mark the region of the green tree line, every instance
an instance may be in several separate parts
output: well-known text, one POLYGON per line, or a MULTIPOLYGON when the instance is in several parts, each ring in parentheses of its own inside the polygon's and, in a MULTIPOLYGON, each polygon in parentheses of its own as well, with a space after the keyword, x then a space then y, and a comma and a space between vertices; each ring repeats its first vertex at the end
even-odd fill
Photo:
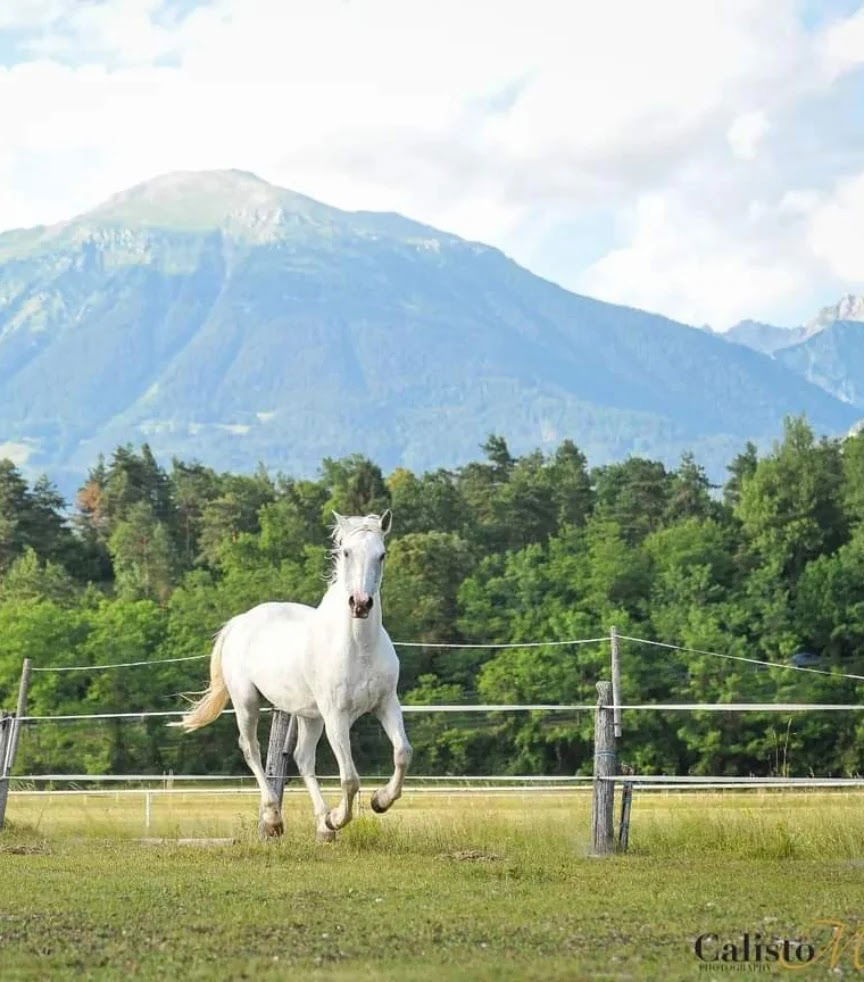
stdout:
MULTIPOLYGON (((599 637, 614 623, 622 634, 790 666, 864 675, 864 435, 818 440, 804 419, 791 418, 777 446, 761 457, 750 443, 729 465, 726 484, 715 488, 690 454, 674 470, 639 456, 594 469, 570 440, 551 452, 514 456, 501 436, 489 437, 480 459, 457 469, 416 474, 401 467, 388 475, 364 456, 323 460, 318 480, 224 473, 177 459, 163 469, 148 447, 120 447, 93 468, 70 507, 44 477, 31 485, 9 460, 0 464, 0 705, 11 709, 23 657, 39 665, 92 665, 205 655, 221 623, 261 601, 278 599, 316 604, 324 591, 332 510, 351 515, 394 510, 383 597, 386 626, 394 640, 471 644, 599 637)), ((625 715, 624 757, 641 770, 704 774, 857 774, 864 763, 864 719, 857 713, 762 714, 633 712, 625 715)), ((400 649, 404 703, 592 703, 597 679, 608 676, 608 643, 576 647, 400 649)), ((418 774, 590 772, 591 713, 414 714, 408 720, 418 774)), ((18 772, 107 772, 244 773, 232 717, 186 737, 160 719, 28 725, 21 743, 18 772)), ((861 682, 623 641, 622 682, 624 700, 692 702, 861 702, 861 682)), ((206 659, 101 672, 36 673, 31 691, 31 713, 42 715, 180 709, 180 693, 200 689, 208 676, 206 659)), ((358 761, 367 772, 384 767, 388 750, 374 723, 355 729, 358 761)))

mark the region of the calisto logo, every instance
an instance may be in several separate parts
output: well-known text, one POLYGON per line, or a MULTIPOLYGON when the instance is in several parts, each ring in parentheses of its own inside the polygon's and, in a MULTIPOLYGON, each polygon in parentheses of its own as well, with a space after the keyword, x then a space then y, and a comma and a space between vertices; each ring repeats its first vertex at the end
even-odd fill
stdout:
POLYGON ((802 970, 820 963, 833 969, 837 969, 842 959, 856 971, 864 971, 864 926, 857 924, 854 928, 845 922, 831 919, 822 919, 814 921, 812 930, 795 939, 767 936, 758 931, 750 932, 731 938, 711 932, 702 933, 694 940, 693 951, 701 963, 700 968, 721 970, 726 969, 769 971, 776 966, 788 970, 802 970))
POLYGON ((694 945, 695 954, 702 962, 716 962, 730 964, 750 963, 755 964, 775 962, 805 964, 813 961, 816 956, 816 950, 813 944, 789 939, 766 938, 759 932, 752 933, 747 932, 735 940, 726 940, 713 933, 705 933, 696 938, 694 945))

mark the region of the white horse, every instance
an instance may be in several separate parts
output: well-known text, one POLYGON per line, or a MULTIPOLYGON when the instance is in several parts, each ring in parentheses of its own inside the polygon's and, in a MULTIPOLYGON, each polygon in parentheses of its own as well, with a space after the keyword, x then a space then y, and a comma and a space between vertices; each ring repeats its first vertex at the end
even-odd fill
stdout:
POLYGON ((318 839, 329 842, 351 820, 353 803, 360 784, 352 757, 349 732, 356 719, 367 712, 376 714, 393 746, 394 774, 386 786, 375 793, 370 801, 374 812, 385 812, 400 796, 411 753, 396 692, 400 663, 382 622, 380 590, 386 553, 384 539, 391 527, 391 512, 349 518, 337 514, 333 535, 333 569, 329 587, 317 608, 295 603, 265 603, 231 619, 219 632, 210 658, 210 685, 179 725, 190 732, 217 719, 230 697, 235 709, 241 750, 260 787, 260 828, 262 836, 281 836, 283 827, 279 806, 262 769, 257 727, 262 701, 297 717, 296 764, 313 801, 318 839), (315 774, 316 748, 324 728, 339 768, 342 796, 339 806, 328 810, 315 774))

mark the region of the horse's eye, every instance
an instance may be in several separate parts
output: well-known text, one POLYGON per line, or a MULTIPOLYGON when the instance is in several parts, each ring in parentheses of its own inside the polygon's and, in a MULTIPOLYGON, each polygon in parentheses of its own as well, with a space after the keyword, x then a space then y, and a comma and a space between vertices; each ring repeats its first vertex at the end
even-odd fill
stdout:
POLYGON ((349 553, 347 549, 343 549, 343 556, 348 559, 349 553))

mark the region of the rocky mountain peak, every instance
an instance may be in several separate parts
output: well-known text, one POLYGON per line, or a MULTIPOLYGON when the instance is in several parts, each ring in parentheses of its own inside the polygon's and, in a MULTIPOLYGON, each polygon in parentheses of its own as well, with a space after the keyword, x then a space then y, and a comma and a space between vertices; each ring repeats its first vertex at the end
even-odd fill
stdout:
POLYGON ((807 324, 807 335, 815 334, 834 323, 838 321, 859 321, 864 322, 864 295, 845 294, 836 304, 823 307, 815 318, 807 324))
POLYGON ((164 174, 125 190, 78 218, 76 222, 89 225, 136 227, 155 227, 191 230, 203 230, 229 227, 261 230, 261 225, 276 224, 296 216, 318 221, 337 218, 340 212, 303 195, 271 184, 252 173, 240 170, 216 170, 212 171, 181 171, 164 174))

